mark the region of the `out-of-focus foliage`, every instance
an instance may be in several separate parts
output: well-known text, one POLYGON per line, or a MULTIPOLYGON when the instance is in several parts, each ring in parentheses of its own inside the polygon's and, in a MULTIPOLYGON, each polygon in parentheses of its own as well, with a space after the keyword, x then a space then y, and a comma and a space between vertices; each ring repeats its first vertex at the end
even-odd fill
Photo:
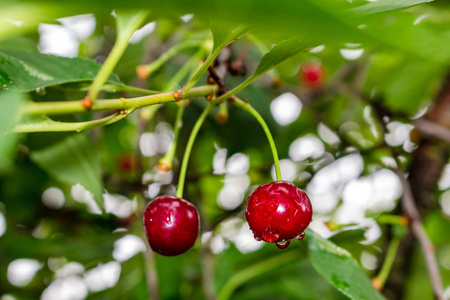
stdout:
MULTIPOLYGON (((370 299, 394 298, 392 294, 376 291, 369 281, 380 272, 392 235, 391 225, 380 221, 380 216, 396 215, 400 211, 401 185, 391 168, 393 151, 407 169, 420 142, 413 137, 414 120, 430 108, 448 73, 450 61, 450 5, 444 1, 430 2, 413 0, 368 2, 364 1, 236 1, 98 1, 81 2, 8 0, 0 5, 0 299, 147 299, 156 293, 151 288, 157 285, 161 299, 211 299, 231 293, 233 299, 370 299), (172 171, 162 175, 155 167, 173 141, 173 124, 178 106, 172 103, 138 110, 120 122, 81 133, 40 133, 18 134, 10 132, 23 112, 21 108, 31 102, 82 100, 86 96, 88 87, 113 47, 117 35, 113 9, 144 9, 149 11, 148 24, 136 32, 100 96, 104 99, 138 97, 129 87, 164 91, 182 67, 206 45, 212 45, 213 51, 235 39, 228 47, 231 63, 244 54, 245 70, 237 76, 226 76, 225 82, 229 90, 245 82, 238 96, 249 101, 268 123, 279 152, 283 178, 306 190, 315 210, 314 220, 304 241, 293 241, 287 250, 281 251, 273 245, 255 241, 244 219, 245 199, 255 186, 274 180, 271 151, 260 125, 247 113, 228 103, 228 122, 220 126, 215 120, 216 108, 200 130, 190 161, 184 197, 195 204, 201 213, 201 235, 193 249, 178 257, 148 256, 142 225, 142 213, 147 203, 158 195, 175 193, 181 159, 192 127, 208 102, 194 98, 186 108, 172 171), (137 65, 151 63, 173 46, 185 40, 204 40, 205 44, 183 50, 143 81, 135 76, 137 65), (326 78, 322 86, 311 89, 301 78, 302 67, 309 62, 320 63, 326 78), (388 112, 387 133, 383 128, 377 109, 388 112), (157 283, 148 284, 152 269, 157 275, 157 283), (69 54, 51 47, 59 42, 59 49, 71 49, 69 54)), ((434 245, 445 288, 450 286, 450 237, 448 233, 450 213, 450 168, 448 162, 441 179, 434 189, 437 201, 429 205, 423 222, 434 245)), ((404 285, 404 299, 434 299, 419 246, 415 243, 404 285)), ((57 121, 84 122, 107 116, 102 112, 88 112, 56 116, 57 121)), ((201 63, 199 58, 174 86, 180 90, 201 63)), ((204 75, 196 85, 203 85, 207 79, 204 75)))

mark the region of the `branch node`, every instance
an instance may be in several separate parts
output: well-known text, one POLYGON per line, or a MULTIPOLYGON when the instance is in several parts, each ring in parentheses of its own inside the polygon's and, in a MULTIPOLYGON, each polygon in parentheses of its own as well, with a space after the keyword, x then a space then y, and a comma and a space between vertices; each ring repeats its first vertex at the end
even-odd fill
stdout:
POLYGON ((179 91, 174 91, 176 92, 172 92, 174 93, 172 94, 175 100, 177 101, 181 100, 181 92, 179 91))
POLYGON ((80 101, 82 106, 87 110, 91 110, 91 109, 93 105, 93 104, 89 96, 86 96, 85 98, 80 101))

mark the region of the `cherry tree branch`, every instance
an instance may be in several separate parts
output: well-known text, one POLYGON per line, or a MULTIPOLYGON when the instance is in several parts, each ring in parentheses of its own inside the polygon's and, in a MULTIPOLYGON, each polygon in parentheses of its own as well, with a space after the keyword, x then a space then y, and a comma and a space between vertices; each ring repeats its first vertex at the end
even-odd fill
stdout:
POLYGON ((176 98, 173 92, 161 93, 153 95, 131 98, 97 100, 92 106, 88 108, 83 104, 83 100, 69 101, 58 101, 36 102, 32 102, 24 104, 21 109, 21 114, 30 116, 41 115, 80 113, 89 110, 93 111, 110 110, 117 110, 135 108, 164 103, 174 102, 192 98, 202 97, 215 92, 217 86, 210 85, 208 86, 202 86, 191 89, 183 98, 176 98))

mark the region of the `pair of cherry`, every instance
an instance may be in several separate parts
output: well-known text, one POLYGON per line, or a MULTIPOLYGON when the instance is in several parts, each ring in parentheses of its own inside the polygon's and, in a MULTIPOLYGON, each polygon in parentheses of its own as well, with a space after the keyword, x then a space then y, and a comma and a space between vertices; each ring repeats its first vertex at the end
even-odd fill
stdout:
MULTIPOLYGON (((282 181, 277 181, 259 186, 249 197, 245 215, 256 240, 263 240, 270 243, 276 243, 278 248, 283 249, 288 247, 291 239, 295 238, 301 240, 304 236, 304 231, 312 220, 312 207, 307 194, 290 182, 282 181)), ((144 226, 147 238, 153 251, 166 256, 174 256, 184 253, 193 246, 198 236, 200 223, 198 213, 195 207, 188 201, 172 196, 165 195, 154 199, 147 207, 144 214, 144 226)))

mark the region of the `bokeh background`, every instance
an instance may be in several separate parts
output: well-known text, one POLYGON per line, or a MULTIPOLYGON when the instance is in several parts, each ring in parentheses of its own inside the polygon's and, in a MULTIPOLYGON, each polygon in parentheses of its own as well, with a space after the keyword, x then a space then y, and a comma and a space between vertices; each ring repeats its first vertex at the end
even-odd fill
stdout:
MULTIPOLYGON (((190 161, 184 198, 194 203, 201 213, 201 234, 194 248, 181 256, 168 258, 150 253, 143 233, 142 216, 145 205, 158 195, 175 194, 179 167, 186 143, 194 124, 207 102, 198 98, 187 105, 173 169, 165 174, 156 169, 157 162, 168 150, 174 139, 173 125, 178 105, 169 104, 135 113, 115 124, 81 133, 36 133, 20 135, 9 165, 0 172, 0 299, 147 299, 157 293, 151 288, 157 286, 161 299, 213 299, 217 291, 242 270, 284 253, 273 245, 255 240, 244 218, 246 198, 256 186, 275 180, 273 159, 264 133, 252 116, 228 104, 229 119, 225 124, 217 124, 214 111, 205 122, 195 143, 190 161), (60 179, 61 168, 43 163, 38 154, 69 136, 94 153, 90 160, 104 189, 103 197, 106 214, 102 214, 91 193, 81 184, 63 184, 60 179)), ((396 168, 395 154, 406 173, 415 172, 428 176, 427 168, 438 168, 430 188, 433 202, 419 203, 426 230, 433 242, 447 297, 450 293, 450 186, 449 142, 429 135, 417 120, 434 120, 429 114, 448 80, 449 13, 446 1, 436 1, 368 18, 366 26, 381 23, 385 31, 403 27, 406 31, 386 37, 386 43, 377 35, 374 40, 338 37, 319 26, 312 33, 320 32, 320 43, 314 48, 283 63, 240 93, 264 118, 272 131, 279 154, 283 179, 293 182, 309 194, 315 214, 309 228, 349 251, 371 278, 378 274, 394 234, 391 219, 403 214, 399 203, 403 193, 401 183, 392 168, 396 168), (413 164, 421 154, 417 149, 430 142, 439 158, 424 167, 413 164), (323 70, 322 84, 310 86, 302 74, 311 63, 323 70), (431 52, 432 45, 421 45, 424 49, 409 48, 415 36, 423 37, 423 41, 441 39, 442 45, 431 52)), ((94 3, 93 12, 84 7, 80 14, 39 21, 36 28, 22 30, 27 24, 26 10, 10 17, 1 14, 2 20, 19 29, 2 34, 0 49, 27 51, 70 57, 84 57, 103 63, 115 41, 115 21, 110 9, 100 10, 94 3)), ((176 16, 163 16, 135 32, 125 53, 114 71, 124 83, 154 90, 179 89, 188 80, 187 76, 168 88, 170 80, 198 49, 186 49, 171 59, 146 80, 136 78, 137 65, 150 62, 181 41, 192 39, 212 39, 203 15, 183 14, 183 6, 176 16)), ((317 273, 304 255, 292 262, 275 264, 272 269, 244 280, 231 299, 347 299, 317 273)), ((394 266, 383 293, 391 299, 434 299, 421 252, 416 242, 406 237, 398 250, 394 266)), ((276 27, 266 32, 263 25, 229 46, 231 59, 238 58, 243 49, 249 50, 243 61, 249 75, 253 72, 264 53, 286 35, 282 22, 278 33, 276 27)), ((82 99, 85 94, 78 85, 65 84, 30 92, 28 97, 35 101, 82 99)), ((102 116, 99 112, 61 117, 61 120, 80 121, 102 116)), ((227 86, 235 86, 246 78, 240 75, 226 78, 227 86)), ((369 2, 349 0, 348 6, 361 7, 369 2)), ((304 249, 303 242, 293 241, 289 249, 304 249)), ((102 98, 114 98, 118 93, 103 92, 102 98)), ((319 12, 316 21, 327 23, 319 12)), ((8 1, 6 8, 19 8, 8 1)), ((74 153, 67 153, 67 160, 73 159, 74 153)), ((124 98, 133 94, 121 93, 124 98)))

